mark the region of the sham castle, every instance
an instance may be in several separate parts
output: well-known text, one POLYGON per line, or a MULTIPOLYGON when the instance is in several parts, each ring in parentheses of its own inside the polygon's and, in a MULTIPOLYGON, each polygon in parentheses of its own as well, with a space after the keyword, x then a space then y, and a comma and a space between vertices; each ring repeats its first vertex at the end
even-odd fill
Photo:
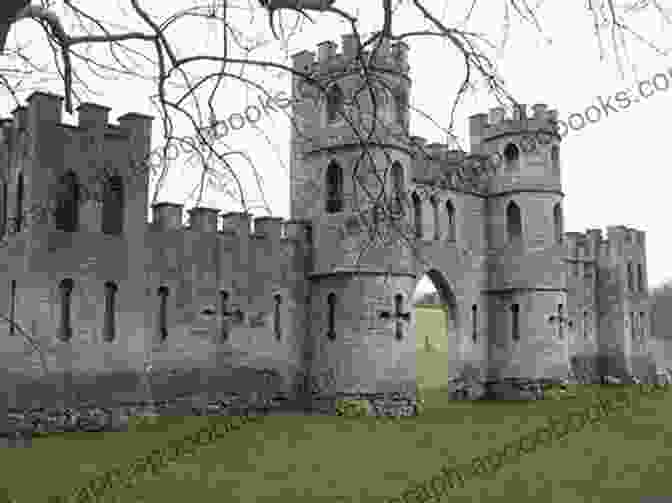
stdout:
POLYGON ((275 369, 289 387, 298 375, 334 376, 319 393, 382 392, 415 382, 417 349, 412 298, 419 280, 427 274, 450 313, 445 379, 469 373, 491 379, 511 377, 566 377, 572 368, 616 376, 648 376, 656 367, 648 342, 651 336, 645 232, 620 226, 564 233, 560 139, 553 125, 558 113, 542 104, 518 107, 509 116, 502 107, 469 117, 470 152, 404 134, 409 129, 408 104, 411 85, 406 44, 383 42, 375 58, 380 76, 376 139, 367 149, 344 117, 356 99, 359 124, 371 124, 371 97, 361 87, 354 36, 343 35, 341 53, 331 40, 292 56, 295 70, 308 73, 328 91, 323 93, 296 76, 292 85, 291 220, 193 207, 186 225, 182 205, 166 202, 152 205, 152 222, 147 222, 148 172, 133 168, 150 154, 152 117, 128 112, 111 125, 107 106, 81 103, 76 127, 61 123, 62 97, 36 91, 6 119, 1 119, 0 168, 2 175, 0 304, 3 308, 0 336, 0 365, 6 382, 15 383, 9 404, 31 400, 20 390, 28 380, 42 378, 45 365, 51 376, 67 375, 71 381, 102 382, 105 375, 121 376, 107 381, 115 395, 133 394, 138 386, 122 376, 138 376, 150 361, 154 371, 200 369, 200 384, 218 386, 230 368, 275 369), (371 237, 357 214, 366 214, 382 184, 398 211, 395 215, 416 236, 412 247, 397 240, 366 247, 371 237), (30 334, 42 352, 35 351, 20 331, 30 334), (529 148, 529 137, 546 139, 529 148), (82 197, 86 190, 100 197, 82 197))

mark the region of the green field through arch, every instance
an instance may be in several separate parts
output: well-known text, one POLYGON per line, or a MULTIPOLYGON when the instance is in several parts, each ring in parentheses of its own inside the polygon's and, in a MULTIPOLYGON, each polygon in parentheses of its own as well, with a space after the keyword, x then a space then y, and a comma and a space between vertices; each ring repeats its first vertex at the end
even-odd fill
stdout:
POLYGON ((425 275, 421 281, 425 283, 425 288, 429 284, 429 290, 421 294, 416 291, 414 308, 416 352, 416 376, 418 387, 429 389, 446 388, 448 376, 451 372, 449 366, 450 352, 458 350, 449 343, 455 340, 454 335, 455 328, 454 319, 455 314, 447 303, 442 302, 442 297, 438 292, 429 276, 425 275))

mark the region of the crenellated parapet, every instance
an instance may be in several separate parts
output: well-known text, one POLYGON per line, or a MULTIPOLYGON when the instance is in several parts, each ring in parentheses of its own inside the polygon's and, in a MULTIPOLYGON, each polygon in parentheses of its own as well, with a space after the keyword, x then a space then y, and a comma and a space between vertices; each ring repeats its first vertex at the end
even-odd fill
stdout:
POLYGON ((284 219, 280 217, 264 216, 253 218, 250 213, 242 212, 229 212, 222 214, 219 209, 204 207, 195 207, 188 210, 188 224, 184 224, 184 205, 170 202, 160 202, 152 205, 152 221, 149 226, 151 230, 157 232, 175 231, 228 236, 239 242, 243 240, 256 243, 275 242, 309 244, 310 238, 308 228, 311 224, 305 220, 284 219))
POLYGON ((419 137, 411 137, 410 145, 414 151, 413 178, 417 183, 437 186, 443 189, 482 193, 487 191, 489 176, 493 173, 494 169, 489 157, 478 153, 469 153, 457 148, 453 143, 436 143, 426 144, 426 139, 419 137))
MULTIPOLYGON (((335 41, 329 40, 319 43, 316 51, 304 50, 292 56, 294 70, 317 76, 336 71, 355 70, 359 65, 357 54, 359 48, 354 34, 344 34, 341 41, 342 51, 338 53, 338 45, 335 41)), ((374 65, 382 69, 392 70, 405 74, 409 73, 408 56, 409 47, 405 42, 390 43, 389 39, 384 39, 378 48, 374 65)), ((376 41, 360 54, 366 63, 371 55, 371 49, 379 45, 376 41)))
POLYGON ((513 111, 507 114, 506 110, 502 107, 497 107, 490 109, 488 114, 481 113, 471 116, 469 120, 469 133, 472 152, 479 152, 483 143, 501 136, 517 134, 524 131, 537 132, 544 132, 557 135, 557 122, 558 114, 557 110, 548 110, 547 104, 535 104, 530 111, 525 104, 520 104, 513 111))
POLYGON ((639 274, 635 269, 639 266, 641 270, 641 274, 646 275, 646 261, 645 232, 622 226, 607 226, 607 238, 603 239, 603 231, 599 229, 587 229, 585 233, 573 232, 564 233, 564 238, 567 262, 571 264, 575 271, 579 271, 588 264, 593 264, 597 267, 618 270, 618 276, 625 280, 628 273, 628 264, 632 264, 632 275, 639 274))
POLYGON ((152 217, 151 228, 156 231, 194 231, 203 233, 235 235, 238 239, 249 238, 275 240, 308 241, 306 229, 310 224, 305 220, 283 219, 282 217, 264 216, 253 218, 250 213, 242 212, 229 212, 222 214, 220 210, 213 208, 196 206, 188 210, 189 224, 184 225, 184 205, 170 202, 160 202, 152 205, 152 217))

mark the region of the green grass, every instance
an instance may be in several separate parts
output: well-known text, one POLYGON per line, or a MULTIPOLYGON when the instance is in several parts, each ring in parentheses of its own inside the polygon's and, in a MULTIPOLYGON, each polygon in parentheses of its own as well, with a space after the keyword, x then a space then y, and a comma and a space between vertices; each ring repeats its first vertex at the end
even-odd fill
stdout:
MULTIPOLYGON (((442 389, 425 385, 426 408, 422 417, 395 421, 364 418, 300 417, 282 416, 264 418, 260 423, 244 425, 211 445, 199 448, 195 456, 185 456, 154 477, 147 475, 132 489, 113 489, 105 501, 134 502, 227 502, 292 503, 382 502, 399 495, 412 481, 423 481, 436 474, 442 465, 461 464, 515 439, 545 423, 548 415, 564 416, 569 409, 584 409, 599 392, 608 396, 616 391, 613 387, 581 386, 574 400, 522 402, 450 402, 442 389)), ((672 389, 638 399, 633 409, 623 410, 596 425, 587 425, 584 429, 503 467, 499 473, 468 481, 463 489, 453 489, 443 501, 512 501, 523 502, 556 501, 566 503, 591 501, 638 502, 642 496, 672 496, 669 474, 672 468, 672 389)), ((171 440, 181 438, 207 424, 204 417, 162 419, 165 428, 152 428, 145 432, 81 433, 35 440, 32 448, 0 450, 3 477, 0 483, 18 503, 45 501, 50 494, 66 494, 114 465, 124 465, 171 440)), ((447 372, 438 365, 427 373, 447 372)), ((431 354, 418 353, 420 360, 431 354)))
POLYGON ((433 388, 445 386, 448 376, 448 358, 450 349, 447 344, 446 319, 445 312, 437 306, 416 307, 416 347, 417 351, 416 374, 418 385, 422 387, 433 388))

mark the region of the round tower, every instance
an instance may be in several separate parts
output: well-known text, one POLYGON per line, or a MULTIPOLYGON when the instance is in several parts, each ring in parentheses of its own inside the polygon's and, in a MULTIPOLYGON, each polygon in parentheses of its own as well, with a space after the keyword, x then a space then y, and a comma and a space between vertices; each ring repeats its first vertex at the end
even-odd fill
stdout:
MULTIPOLYGON (((295 75, 293 85, 293 120, 290 169, 291 218, 310 220, 313 230, 313 266, 310 278, 310 345, 306 359, 317 396, 327 397, 339 394, 397 391, 415 382, 415 343, 408 334, 414 280, 411 251, 395 243, 395 232, 373 204, 384 184, 388 197, 396 190, 402 195, 411 182, 411 153, 403 140, 408 127, 408 99, 411 82, 408 76, 407 47, 403 42, 391 46, 386 39, 376 51, 375 66, 391 71, 372 74, 375 101, 361 77, 354 34, 342 36, 342 52, 338 54, 334 41, 319 43, 316 60, 315 52, 303 51, 293 56, 294 69, 305 74, 306 79, 295 75), (369 230, 378 219, 379 235, 388 235, 388 241, 372 243, 369 230), (366 149, 360 142, 368 140, 366 149), (332 376, 328 381, 319 377, 332 376)), ((369 58, 370 51, 364 51, 364 61, 369 58)))
POLYGON ((565 377, 569 369, 565 261, 560 161, 559 148, 560 138, 555 129, 556 111, 549 111, 544 104, 533 105, 533 113, 529 114, 525 105, 518 105, 511 117, 506 117, 503 107, 492 109, 487 117, 484 113, 470 118, 472 152, 489 155, 495 162, 488 189, 490 229, 489 293, 493 331, 490 335, 490 377, 565 377))

